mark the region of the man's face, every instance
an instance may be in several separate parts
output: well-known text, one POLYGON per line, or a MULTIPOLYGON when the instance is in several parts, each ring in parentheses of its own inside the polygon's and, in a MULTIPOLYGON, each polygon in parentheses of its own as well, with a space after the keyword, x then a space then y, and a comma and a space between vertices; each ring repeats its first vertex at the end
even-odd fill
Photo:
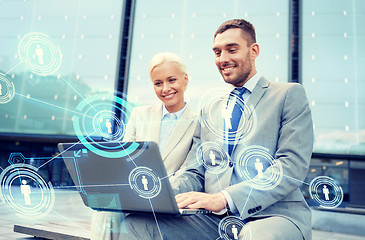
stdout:
POLYGON ((215 36, 213 50, 215 54, 215 63, 217 66, 219 71, 223 77, 226 82, 231 84, 237 87, 243 86, 244 83, 253 76, 256 72, 254 61, 258 53, 258 45, 254 43, 247 47, 247 42, 241 29, 229 29, 222 33, 215 36))

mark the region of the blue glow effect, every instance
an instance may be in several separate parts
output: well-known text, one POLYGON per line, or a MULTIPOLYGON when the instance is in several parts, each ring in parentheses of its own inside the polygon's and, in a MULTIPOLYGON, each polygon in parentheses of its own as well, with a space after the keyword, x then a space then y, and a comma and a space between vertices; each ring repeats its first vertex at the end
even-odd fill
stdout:
POLYGON ((77 106, 77 110, 85 114, 81 116, 75 115, 73 125, 74 125, 74 129, 81 143, 82 143, 91 151, 101 156, 112 158, 117 158, 126 156, 131 154, 137 150, 140 145, 136 143, 128 144, 119 141, 124 137, 125 131, 125 122, 129 119, 132 109, 132 107, 122 98, 114 95, 106 94, 96 94, 85 99, 77 106), (118 144, 111 145, 103 143, 107 142, 112 142, 120 143, 118 144), (120 116, 116 116, 116 112, 120 112, 120 116))
POLYGON ((53 43, 46 34, 42 33, 28 33, 21 39, 18 48, 18 52, 20 60, 35 74, 45 76, 53 74, 57 72, 61 65, 62 61, 62 54, 60 48, 53 43))

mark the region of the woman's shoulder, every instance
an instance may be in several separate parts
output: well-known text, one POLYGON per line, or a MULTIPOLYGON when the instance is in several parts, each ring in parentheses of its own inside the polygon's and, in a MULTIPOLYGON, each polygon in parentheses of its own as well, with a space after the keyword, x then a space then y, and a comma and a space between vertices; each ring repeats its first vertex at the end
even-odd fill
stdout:
POLYGON ((161 104, 155 104, 153 105, 149 105, 137 106, 133 108, 133 112, 141 112, 154 111, 161 110, 162 108, 161 104))
POLYGON ((151 116, 161 115, 162 109, 162 105, 160 104, 156 104, 154 105, 147 105, 134 107, 131 114, 132 115, 135 117, 140 118, 148 118, 151 116))

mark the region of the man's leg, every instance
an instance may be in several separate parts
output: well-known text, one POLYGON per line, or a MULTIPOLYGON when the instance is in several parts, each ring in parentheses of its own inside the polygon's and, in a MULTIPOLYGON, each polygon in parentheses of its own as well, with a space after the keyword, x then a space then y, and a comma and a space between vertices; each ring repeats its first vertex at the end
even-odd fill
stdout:
POLYGON ((141 239, 146 240, 151 239, 155 240, 162 239, 166 240, 173 239, 187 239, 191 240, 198 239, 196 240, 207 239, 217 239, 219 236, 218 229, 218 225, 221 219, 220 217, 213 215, 196 215, 179 217, 163 216, 157 216, 155 220, 154 215, 138 215, 132 214, 126 217, 125 222, 127 229, 127 234, 120 234, 120 240, 126 239, 131 240, 136 239, 140 240, 141 239))
POLYGON ((303 237, 299 229, 289 220, 283 217, 275 216, 255 220, 247 223, 243 228, 240 233, 239 238, 241 240, 297 240, 302 240, 303 237))

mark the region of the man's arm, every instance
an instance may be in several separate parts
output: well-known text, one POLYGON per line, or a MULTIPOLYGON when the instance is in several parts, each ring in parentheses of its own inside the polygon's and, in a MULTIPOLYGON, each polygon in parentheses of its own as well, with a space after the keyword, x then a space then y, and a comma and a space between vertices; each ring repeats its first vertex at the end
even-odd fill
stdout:
POLYGON ((172 187, 174 191, 175 195, 182 193, 193 191, 200 192, 204 192, 204 186, 205 170, 203 166, 201 166, 197 160, 196 155, 197 150, 201 143, 201 131, 200 122, 198 122, 195 129, 193 139, 193 143, 192 147, 189 152, 186 161, 186 170, 180 175, 171 182, 172 187))
MULTIPOLYGON (((246 181, 233 185, 225 189, 232 199, 236 208, 242 218, 246 218, 258 212, 263 210, 281 200, 290 201, 302 201, 303 198, 299 191, 292 192, 301 186, 307 174, 310 162, 313 145, 313 128, 310 108, 302 86, 298 84, 290 84, 283 102, 280 119, 280 123, 277 141, 277 145, 274 157, 281 165, 283 169, 283 176, 279 185, 272 189, 268 190, 258 190, 252 187, 250 183, 246 181), (287 197, 290 193, 290 199, 287 197), (249 210, 255 209, 254 212, 249 210)), ((269 169, 263 174, 268 174, 269 169)))

